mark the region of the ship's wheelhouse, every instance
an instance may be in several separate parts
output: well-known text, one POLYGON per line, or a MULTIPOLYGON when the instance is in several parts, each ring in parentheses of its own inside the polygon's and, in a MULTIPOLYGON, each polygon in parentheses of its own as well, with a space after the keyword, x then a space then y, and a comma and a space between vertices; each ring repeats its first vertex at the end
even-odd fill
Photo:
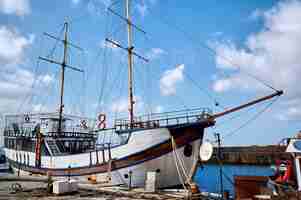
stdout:
POLYGON ((50 113, 46 114, 37 114, 15 115, 10 115, 6 116, 4 134, 4 144, 6 149, 13 149, 17 151, 35 152, 36 148, 38 135, 40 134, 42 138, 41 147, 41 155, 49 155, 53 156, 69 154, 81 153, 95 149, 96 137, 92 130, 93 122, 90 122, 86 119, 73 116, 64 116, 62 120, 62 131, 58 132, 59 116, 55 113, 50 113))

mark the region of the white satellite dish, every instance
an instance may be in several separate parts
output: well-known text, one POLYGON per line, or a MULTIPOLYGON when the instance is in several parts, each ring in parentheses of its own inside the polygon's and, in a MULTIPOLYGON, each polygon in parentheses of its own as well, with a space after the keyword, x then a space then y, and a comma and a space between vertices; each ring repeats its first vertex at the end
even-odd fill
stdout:
POLYGON ((208 161, 211 157, 213 153, 213 147, 211 143, 207 142, 203 142, 203 143, 200 148, 199 154, 201 161, 208 161))

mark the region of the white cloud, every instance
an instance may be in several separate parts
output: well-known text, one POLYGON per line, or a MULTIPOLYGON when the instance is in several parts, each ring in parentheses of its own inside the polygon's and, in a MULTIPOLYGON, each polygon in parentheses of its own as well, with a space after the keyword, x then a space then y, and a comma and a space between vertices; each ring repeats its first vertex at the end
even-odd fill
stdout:
MULTIPOLYGON (((114 112, 123 114, 127 112, 128 112, 129 106, 128 99, 126 98, 122 98, 118 100, 113 102, 111 105, 111 111, 114 112)), ((138 96, 134 96, 134 111, 135 113, 139 113, 142 112, 145 104, 142 98, 143 97, 138 96)))
POLYGON ((128 103, 127 99, 122 99, 118 100, 112 103, 111 107, 111 111, 114 112, 126 112, 128 109, 128 103))
POLYGON ((292 107, 287 107, 289 108, 285 111, 287 112, 277 114, 276 118, 277 117, 280 120, 296 120, 294 119, 299 120, 301 117, 301 107, 299 103, 298 105, 296 105, 292 107))
POLYGON ((165 54, 166 54, 168 53, 164 50, 160 48, 154 48, 150 49, 150 51, 146 53, 146 57, 151 60, 153 60, 157 59, 161 56, 165 54))
POLYGON ((301 2, 294 0, 280 2, 270 10, 263 12, 256 10, 254 16, 263 18, 264 26, 259 32, 249 35, 243 48, 239 48, 235 44, 230 42, 216 43, 215 46, 217 52, 216 61, 217 67, 221 70, 231 74, 229 77, 221 77, 220 75, 213 85, 213 89, 218 92, 223 92, 231 89, 256 90, 262 90, 264 87, 255 80, 245 75, 247 73, 252 74, 258 78, 267 82, 277 88, 285 90, 285 101, 295 101, 295 104, 286 105, 282 105, 283 116, 290 118, 298 115, 301 111, 300 105, 301 103, 301 90, 295 86, 299 85, 301 70, 300 60, 301 50, 301 24, 298 19, 301 19, 301 2), (241 66, 242 72, 237 70, 233 65, 241 66))
MULTIPOLYGON (((49 74, 41 75, 36 78, 32 72, 28 71, 28 70, 16 67, 10 70, 4 71, 0 74, 0 112, 5 112, 7 113, 16 112, 20 105, 22 104, 28 108, 28 109, 33 106, 33 111, 36 111, 37 105, 28 105, 25 101, 25 97, 32 93, 36 95, 41 95, 41 91, 48 87, 50 83, 54 82, 54 76, 49 74), (32 88, 32 84, 33 84, 35 79, 36 79, 35 86, 36 87, 32 88)), ((25 109, 23 106, 21 109, 25 109)))
POLYGON ((162 95, 164 96, 168 96, 176 94, 176 84, 179 82, 183 81, 184 77, 183 79, 184 64, 180 64, 182 65, 179 65, 175 68, 174 69, 165 71, 162 76, 160 80, 160 90, 162 95))
MULTIPOLYGON (((9 113, 18 111, 18 109, 22 101, 24 101, 25 96, 32 92, 32 84, 35 78, 32 72, 24 68, 20 67, 21 63, 23 66, 25 63, 24 61, 26 57, 26 49, 30 47, 34 40, 34 35, 30 35, 27 37, 23 36, 14 29, 10 29, 5 26, 0 26, 0 62, 1 66, 0 71, 0 112, 5 113, 9 112, 9 113)), ((53 79, 53 76, 48 74, 37 77, 39 88, 43 87, 50 83, 53 79)))
POLYGON ((0 78, 0 92, 1 100, 6 99, 17 99, 20 97, 25 95, 29 91, 34 78, 32 73, 26 70, 18 68, 15 69, 11 71, 5 71, 1 73, 0 78))
POLYGON ((0 63, 3 64, 19 63, 22 60, 24 51, 26 47, 32 44, 34 39, 34 35, 31 35, 27 38, 19 34, 14 30, 9 29, 5 26, 0 26, 0 63))
POLYGON ((37 83, 35 84, 39 85, 48 86, 54 81, 54 76, 53 74, 49 75, 51 74, 44 74, 46 75, 41 75, 37 77, 37 83))
POLYGON ((30 1, 28 0, 0 0, 0 11, 5 14, 15 14, 19 16, 23 16, 30 13, 30 1))
POLYGON ((0 26, 0 62, 1 66, 0 81, 0 93, 1 99, 16 99, 28 91, 34 78, 32 73, 29 71, 21 68, 16 65, 23 63, 23 61, 26 48, 30 46, 33 43, 34 37, 33 35, 27 38, 19 34, 14 30, 9 29, 5 26, 0 26))

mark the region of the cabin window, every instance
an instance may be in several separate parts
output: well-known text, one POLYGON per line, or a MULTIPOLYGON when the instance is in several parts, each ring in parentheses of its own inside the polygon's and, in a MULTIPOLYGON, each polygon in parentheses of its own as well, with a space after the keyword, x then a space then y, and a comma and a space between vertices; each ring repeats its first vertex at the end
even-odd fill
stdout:
MULTIPOLYGON (((106 130, 99 130, 98 133, 97 146, 101 146, 103 147, 105 145, 110 144, 110 147, 114 147, 122 145, 127 143, 131 134, 129 132, 125 133, 116 133, 114 129, 108 129, 106 130)), ((92 145, 94 145, 93 143, 92 145)))

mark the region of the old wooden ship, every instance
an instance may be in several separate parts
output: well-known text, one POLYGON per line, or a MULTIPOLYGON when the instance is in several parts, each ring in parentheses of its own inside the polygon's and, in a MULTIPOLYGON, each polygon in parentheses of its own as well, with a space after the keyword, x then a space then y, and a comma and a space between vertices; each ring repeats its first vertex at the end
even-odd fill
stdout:
POLYGON ((82 71, 67 64, 67 46, 73 44, 68 41, 68 22, 65 23, 65 35, 63 40, 50 36, 61 41, 64 45, 64 60, 60 62, 41 57, 42 60, 61 66, 61 82, 59 111, 51 113, 25 113, 14 115, 7 115, 5 119, 5 127, 4 134, 5 146, 4 150, 8 161, 16 173, 25 174, 36 174, 55 177, 71 176, 81 179, 85 179, 93 177, 98 181, 116 185, 121 184, 127 184, 130 176, 132 186, 144 186, 146 173, 150 171, 158 172, 158 187, 170 187, 178 185, 184 185, 189 186, 192 182, 192 178, 196 170, 199 158, 199 149, 203 139, 205 129, 209 127, 214 126, 216 119, 223 116, 283 94, 280 90, 272 94, 226 110, 220 113, 213 113, 208 109, 189 109, 165 113, 158 113, 150 115, 134 116, 134 105, 132 83, 133 56, 144 59, 135 52, 132 43, 132 35, 131 30, 133 26, 130 15, 130 0, 126 0, 126 17, 122 17, 127 24, 128 47, 123 47, 107 37, 106 41, 126 51, 128 55, 128 66, 129 82, 128 86, 129 104, 129 119, 117 119, 111 128, 106 127, 106 114, 99 114, 96 126, 92 126, 91 120, 83 117, 64 114, 64 82, 66 69, 82 71), (105 139, 113 136, 114 140, 110 141, 105 139))

